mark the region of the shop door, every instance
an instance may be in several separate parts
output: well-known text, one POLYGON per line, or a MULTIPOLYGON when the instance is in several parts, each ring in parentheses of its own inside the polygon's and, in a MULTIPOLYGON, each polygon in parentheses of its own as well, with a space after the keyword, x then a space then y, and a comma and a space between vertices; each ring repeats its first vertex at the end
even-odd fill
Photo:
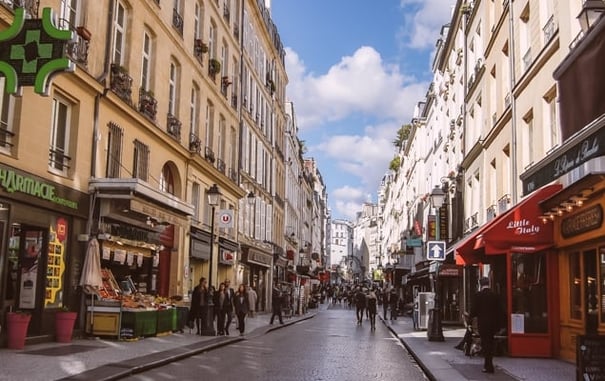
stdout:
POLYGON ((46 267, 48 255, 48 230, 36 227, 21 225, 19 226, 13 226, 12 235, 10 239, 14 242, 18 241, 19 253, 19 257, 17 287, 17 296, 15 308, 30 312, 32 316, 29 327, 28 336, 41 335, 42 325, 42 316, 45 297, 46 285, 46 267))
POLYGON ((596 335, 598 332, 598 327, 599 323, 598 318, 598 313, 599 305, 598 300, 597 254, 596 249, 591 249, 583 252, 584 266, 585 292, 584 311, 586 311, 585 322, 586 320, 586 335, 596 335))

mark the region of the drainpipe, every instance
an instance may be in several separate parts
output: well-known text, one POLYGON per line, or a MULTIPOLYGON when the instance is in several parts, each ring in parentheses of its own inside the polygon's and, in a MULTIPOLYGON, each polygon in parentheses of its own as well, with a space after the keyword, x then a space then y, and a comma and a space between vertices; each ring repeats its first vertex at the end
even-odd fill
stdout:
MULTIPOLYGON (((103 93, 95 94, 93 116, 93 131, 91 155, 91 161, 90 178, 96 178, 96 167, 99 137, 100 133, 99 126, 100 102, 102 97, 106 96, 107 92, 109 89, 105 84, 109 72, 110 62, 111 35, 112 29, 111 27, 113 18, 115 3, 113 0, 110 4, 107 21, 107 26, 104 63, 103 70, 100 76, 95 79, 104 85, 103 93)), ((94 209, 98 191, 95 191, 95 194, 90 198, 89 213, 86 230, 87 234, 91 234, 94 209)))
POLYGON ((517 147, 517 133, 516 110, 516 102, 513 93, 513 89, 516 83, 515 72, 515 44, 513 8, 513 0, 508 0, 509 16, 509 38, 510 50, 509 68, 510 74, 509 95, 511 103, 511 154, 512 158, 511 179, 512 188, 511 191, 511 196, 513 205, 516 205, 518 200, 518 191, 517 182, 518 178, 517 147))

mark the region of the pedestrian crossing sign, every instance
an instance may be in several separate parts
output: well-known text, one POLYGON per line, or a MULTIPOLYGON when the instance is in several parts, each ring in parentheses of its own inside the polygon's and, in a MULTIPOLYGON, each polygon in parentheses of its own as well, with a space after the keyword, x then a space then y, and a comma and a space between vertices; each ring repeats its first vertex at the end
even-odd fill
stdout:
POLYGON ((445 259, 446 244, 445 241, 427 241, 427 259, 429 260, 444 261, 445 259))

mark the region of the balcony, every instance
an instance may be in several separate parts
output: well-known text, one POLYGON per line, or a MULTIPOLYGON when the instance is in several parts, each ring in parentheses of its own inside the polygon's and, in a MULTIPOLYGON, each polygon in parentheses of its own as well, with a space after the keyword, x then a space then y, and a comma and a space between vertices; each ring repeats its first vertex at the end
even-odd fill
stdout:
POLYGON ((551 15, 547 22, 543 28, 544 40, 544 45, 548 44, 554 35, 558 28, 556 23, 554 19, 554 15, 551 15))
POLYGON ((488 222, 495 218, 497 215, 497 210, 496 212, 497 206, 494 204, 487 208, 486 213, 486 222, 488 222))
POLYGON ((231 98, 231 106, 235 109, 237 110, 238 104, 238 96, 235 94, 233 94, 231 98))
POLYGON ((63 172, 67 171, 70 167, 69 164, 72 158, 65 154, 63 150, 56 147, 51 147, 49 151, 49 165, 50 167, 63 172))
POLYGON ((223 96, 227 97, 227 94, 228 88, 232 83, 229 78, 228 76, 224 76, 222 77, 221 78, 221 92, 223 95, 223 96))
POLYGON ((212 147, 206 146, 205 148, 205 152, 204 156, 207 161, 211 163, 214 163, 215 161, 215 157, 214 153, 211 148, 212 147))
POLYGON ((528 49, 524 55, 523 56, 523 69, 526 70, 530 67, 533 61, 532 52, 531 53, 531 48, 528 48, 528 49))
POLYGON ((229 168, 227 176, 233 181, 233 182, 238 183, 238 177, 237 170, 233 168, 229 168))
POLYGON ((4 148, 5 149, 11 149, 14 145, 12 141, 15 135, 12 131, 10 131, 6 125, 4 123, 0 122, 0 149, 4 148))
POLYGON ((197 135, 192 133, 191 135, 190 133, 189 146, 189 150, 190 152, 199 154, 201 151, 201 140, 197 135))
POLYGON ((224 161, 222 159, 218 158, 216 161, 216 167, 220 173, 226 174, 226 165, 224 161))
POLYGON ((157 101, 154 97, 152 91, 145 90, 144 88, 140 88, 139 93, 139 98, 138 111, 145 116, 151 120, 155 122, 156 118, 157 110, 157 101))
POLYGON ((501 213, 502 213, 508 210, 509 208, 509 206, 508 206, 511 202, 511 198, 509 194, 507 194, 503 196, 498 200, 498 212, 501 213))
POLYGON ((194 42, 194 55, 203 66, 203 54, 204 54, 208 52, 208 44, 204 43, 202 39, 195 39, 194 42))
POLYGON ((75 40, 69 41, 66 46, 66 53, 69 58, 74 62, 87 67, 89 44, 91 37, 91 33, 84 26, 80 26, 75 28, 76 32, 76 36, 75 40))
POLYGON ((238 23, 234 23, 233 28, 233 34, 235 38, 239 40, 240 32, 239 25, 238 23))
POLYGON ((116 95, 129 104, 132 104, 132 100, 131 96, 132 90, 132 77, 129 76, 127 70, 123 67, 116 64, 112 64, 111 67, 110 84, 110 88, 116 95))
POLYGON ((39 0, 2 0, 2 3, 9 7, 13 9, 20 8, 24 8, 25 12, 26 18, 33 19, 37 19, 38 17, 39 4, 39 0))
POLYGON ((168 134, 174 138, 176 140, 180 142, 181 138, 181 126, 182 124, 180 120, 173 115, 169 113, 168 115, 167 113, 167 130, 168 134))
POLYGON ((174 8, 173 11, 172 24, 174 28, 178 31, 181 36, 183 35, 183 17, 179 14, 178 10, 174 8))
POLYGON ((230 22, 230 11, 229 7, 225 4, 223 8, 223 16, 224 20, 228 23, 230 22))

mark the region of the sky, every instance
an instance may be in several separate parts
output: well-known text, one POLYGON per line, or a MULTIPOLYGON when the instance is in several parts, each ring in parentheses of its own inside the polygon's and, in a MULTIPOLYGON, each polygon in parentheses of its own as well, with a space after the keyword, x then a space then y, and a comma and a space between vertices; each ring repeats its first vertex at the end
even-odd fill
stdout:
POLYGON ((449 22, 454 0, 271 0, 271 15, 286 51, 286 71, 288 76, 287 99, 293 102, 300 137, 307 149, 305 157, 315 159, 327 188, 328 202, 332 219, 354 220, 364 202, 376 202, 380 183, 397 151, 393 143, 398 129, 411 121, 415 105, 424 98, 432 78, 431 65, 436 43, 443 25, 449 22))

